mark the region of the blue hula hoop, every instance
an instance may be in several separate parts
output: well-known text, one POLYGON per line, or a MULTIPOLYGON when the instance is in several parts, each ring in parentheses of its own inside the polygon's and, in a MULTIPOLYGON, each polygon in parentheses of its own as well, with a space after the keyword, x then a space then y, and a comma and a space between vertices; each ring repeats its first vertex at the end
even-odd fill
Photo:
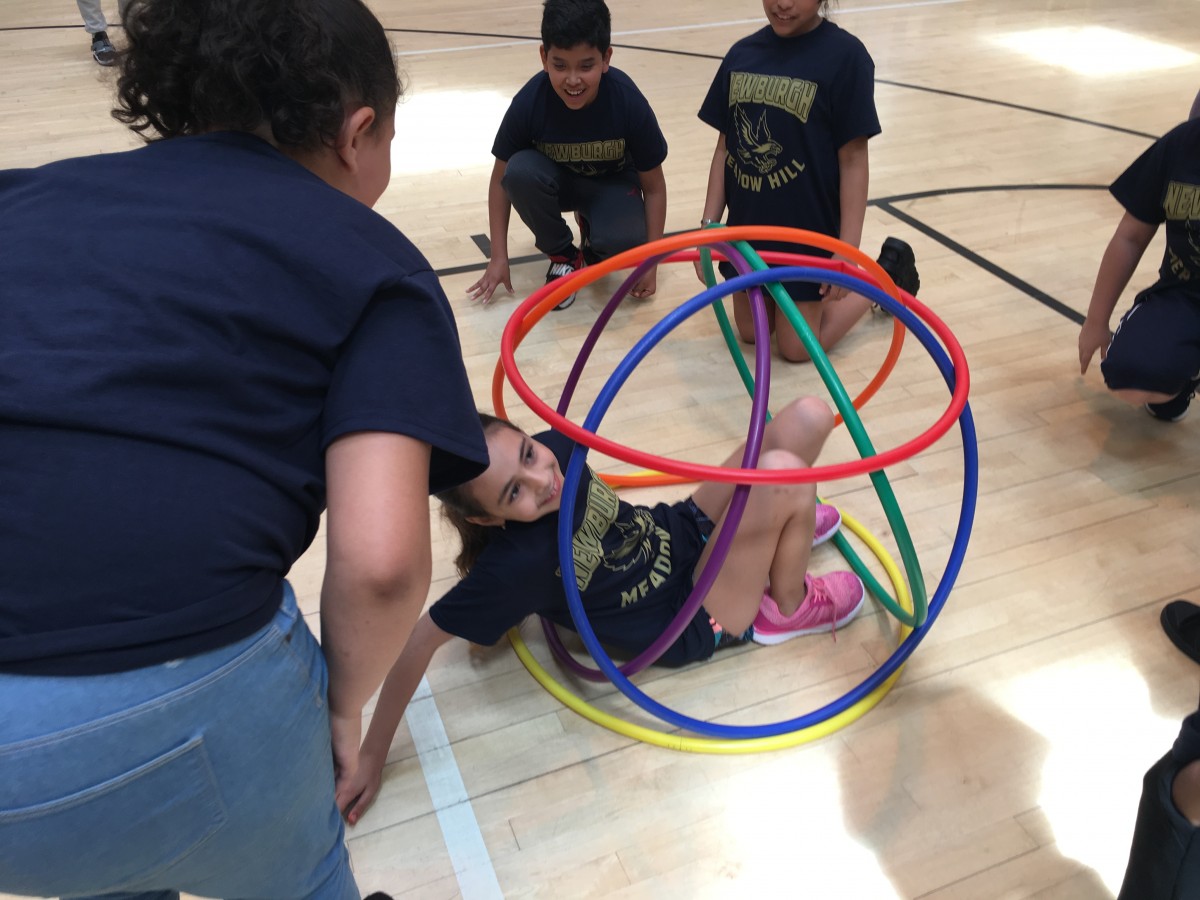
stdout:
MULTIPOLYGON (((872 675, 838 699, 814 711, 793 719, 760 725, 736 726, 709 722, 686 716, 661 704, 633 685, 605 652, 589 622, 576 583, 572 544, 572 532, 576 495, 589 448, 576 444, 564 476, 558 533, 558 544, 566 600, 576 629, 596 664, 626 697, 661 720, 703 735, 732 739, 772 737, 816 725, 853 706, 881 685, 908 659, 926 635, 943 608, 962 567, 975 515, 978 486, 978 446, 969 402, 958 417, 964 452, 964 477, 963 500, 954 541, 943 576, 929 604, 928 616, 872 675)), ((957 379, 952 360, 926 325, 913 312, 874 285, 844 273, 811 267, 781 267, 736 277, 702 292, 668 313, 637 342, 608 378, 582 426, 594 434, 616 396, 635 368, 668 333, 692 315, 728 295, 757 285, 788 280, 804 280, 837 284, 862 294, 895 315, 928 351, 952 393, 957 379)))

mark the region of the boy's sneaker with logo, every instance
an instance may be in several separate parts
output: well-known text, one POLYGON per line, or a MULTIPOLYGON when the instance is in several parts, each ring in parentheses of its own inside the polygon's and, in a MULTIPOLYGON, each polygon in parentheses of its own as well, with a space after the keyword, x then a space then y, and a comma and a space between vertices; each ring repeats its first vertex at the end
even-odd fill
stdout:
POLYGON ((842 521, 840 513, 835 506, 818 502, 816 509, 814 536, 812 546, 816 547, 831 539, 838 531, 842 521))
MULTIPOLYGON (((560 278, 571 274, 583 268, 584 264, 582 254, 572 245, 566 255, 549 255, 550 262, 546 275, 546 283, 548 284, 560 278)), ((564 310, 571 306, 577 296, 573 292, 553 308, 557 310, 564 310)))
POLYGON ((1161 403, 1147 403, 1143 406, 1151 416, 1157 419, 1168 422, 1176 422, 1182 419, 1188 411, 1191 401, 1200 385, 1200 379, 1192 379, 1177 396, 1161 403))
POLYGON ((848 571, 838 571, 819 576, 805 575, 806 597, 792 616, 784 616, 770 593, 764 593, 758 614, 752 625, 754 642, 766 645, 778 644, 798 636, 828 632, 834 632, 854 618, 862 607, 865 597, 865 587, 857 575, 848 571))
POLYGON ((117 56, 116 50, 105 31, 100 31, 91 36, 91 49, 94 60, 101 66, 110 67, 115 64, 117 56))

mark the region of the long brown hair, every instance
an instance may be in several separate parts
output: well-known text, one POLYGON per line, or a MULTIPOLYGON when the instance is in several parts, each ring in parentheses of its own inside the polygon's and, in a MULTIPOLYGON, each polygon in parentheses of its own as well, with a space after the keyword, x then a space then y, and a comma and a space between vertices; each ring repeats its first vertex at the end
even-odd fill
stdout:
MULTIPOLYGON (((461 549, 455 560, 456 569, 460 577, 465 577, 490 541, 496 526, 487 526, 469 521, 469 517, 484 517, 488 515, 470 489, 471 481, 435 494, 442 507, 442 515, 458 533, 461 543, 461 549)), ((509 421, 478 411, 479 420, 484 432, 485 437, 497 428, 506 428, 516 431, 522 430, 509 421)))

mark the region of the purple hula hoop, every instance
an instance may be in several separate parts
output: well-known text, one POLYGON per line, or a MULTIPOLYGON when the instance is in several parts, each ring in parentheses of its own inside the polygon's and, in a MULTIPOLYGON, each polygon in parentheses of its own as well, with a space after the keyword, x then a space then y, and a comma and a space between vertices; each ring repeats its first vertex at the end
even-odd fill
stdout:
MULTIPOLYGON (((712 551, 688 598, 668 627, 651 645, 618 669, 624 676, 633 675, 657 661, 685 630, 708 595, 727 556, 747 503, 750 485, 737 485, 725 514, 723 527, 713 544, 712 551)), ((751 416, 741 468, 757 467, 767 418, 770 381, 770 345, 764 298, 760 286, 753 286, 749 292, 755 335, 755 383, 760 386, 753 395, 751 416)), ((620 286, 601 312, 584 342, 569 375, 557 408, 559 415, 565 414, 584 367, 603 330, 630 289, 646 270, 661 260, 661 254, 639 264, 620 286)), ((610 680, 601 670, 589 667, 575 659, 565 646, 553 622, 542 616, 543 632, 553 653, 563 666, 576 675, 587 680, 601 682, 610 680)), ((753 271, 746 258, 731 245, 719 243, 714 245, 743 275, 753 271)))

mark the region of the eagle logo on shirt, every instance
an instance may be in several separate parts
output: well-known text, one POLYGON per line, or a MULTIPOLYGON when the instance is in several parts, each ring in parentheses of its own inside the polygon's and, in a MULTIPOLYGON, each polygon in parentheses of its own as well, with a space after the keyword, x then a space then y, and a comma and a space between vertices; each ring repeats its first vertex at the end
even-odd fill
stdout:
POLYGON ((605 568, 615 572, 623 572, 646 563, 651 557, 653 553, 651 537, 654 531, 654 523, 649 511, 636 508, 632 522, 614 522, 613 527, 621 537, 621 542, 612 550, 605 554, 603 562, 605 568))
POLYGON ((767 123, 765 109, 761 113, 757 121, 753 125, 740 104, 735 108, 735 121, 737 133, 737 156, 744 164, 753 166, 762 174, 768 173, 776 168, 778 155, 783 151, 783 146, 773 139, 767 123))

